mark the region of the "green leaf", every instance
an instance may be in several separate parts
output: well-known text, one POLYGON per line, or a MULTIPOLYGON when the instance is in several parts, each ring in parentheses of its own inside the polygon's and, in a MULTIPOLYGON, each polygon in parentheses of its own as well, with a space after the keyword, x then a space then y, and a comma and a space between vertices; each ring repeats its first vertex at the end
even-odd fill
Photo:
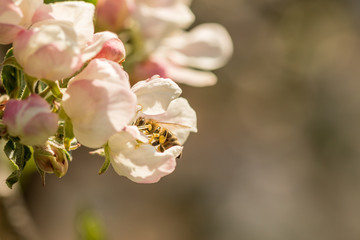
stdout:
POLYGON ((6 57, 2 64, 4 66, 12 66, 18 69, 22 70, 22 68, 18 62, 17 62, 16 58, 12 55, 12 50, 14 49, 10 49, 8 52, 9 56, 6 56, 6 57))
POLYGON ((6 179, 6 183, 9 188, 12 189, 12 186, 19 181, 19 180, 21 176, 21 171, 19 170, 14 170, 16 171, 12 172, 10 176, 6 179))
POLYGON ((9 49, 5 56, 5 60, 2 64, 3 68, 1 72, 1 80, 6 91, 10 98, 24 98, 28 95, 26 89, 26 83, 24 79, 24 75, 22 67, 18 64, 14 56, 13 55, 13 48, 9 49))
POLYGON ((4 66, 1 74, 2 82, 7 93, 10 97, 11 98, 16 98, 19 87, 17 83, 18 76, 18 72, 16 68, 11 66, 4 66))
POLYGON ((32 154, 32 153, 29 147, 18 142, 14 142, 13 140, 9 140, 6 144, 4 148, 4 151, 7 156, 15 167, 15 169, 11 175, 7 178, 6 183, 10 189, 16 182, 18 182, 22 174, 22 172, 25 166, 27 161, 31 158, 32 154))
POLYGON ((11 49, 6 53, 5 58, 3 65, 4 65, 1 74, 1 79, 5 89, 10 97, 11 98, 16 98, 20 89, 20 84, 18 80, 19 79, 21 78, 20 74, 21 74, 15 66, 8 62, 13 62, 9 60, 14 59, 13 54, 13 49, 11 49))
MULTIPOLYGON (((44 0, 45 5, 46 4, 58 2, 72 1, 74 0, 44 0)), ((96 6, 97 2, 97 0, 82 0, 82 1, 90 3, 96 6)))
POLYGON ((11 140, 9 140, 4 147, 4 151, 6 155, 9 159, 11 162, 13 166, 16 170, 19 170, 19 168, 15 161, 13 160, 14 158, 15 147, 15 143, 11 140))

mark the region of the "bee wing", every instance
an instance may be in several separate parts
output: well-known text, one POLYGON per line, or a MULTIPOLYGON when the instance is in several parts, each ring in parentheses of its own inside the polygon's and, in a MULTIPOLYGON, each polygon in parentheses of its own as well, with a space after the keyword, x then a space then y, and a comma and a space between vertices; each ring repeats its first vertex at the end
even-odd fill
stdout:
POLYGON ((179 124, 173 123, 168 123, 160 122, 156 122, 162 127, 163 127, 172 132, 173 131, 181 129, 190 129, 191 127, 179 124))

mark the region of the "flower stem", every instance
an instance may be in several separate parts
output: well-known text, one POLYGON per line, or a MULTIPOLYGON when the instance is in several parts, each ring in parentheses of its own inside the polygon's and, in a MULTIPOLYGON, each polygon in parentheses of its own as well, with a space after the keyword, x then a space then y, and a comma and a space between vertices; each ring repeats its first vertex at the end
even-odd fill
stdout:
POLYGON ((59 99, 61 99, 63 94, 62 94, 58 85, 57 81, 53 81, 42 79, 40 80, 44 82, 47 84, 54 96, 55 97, 59 99))
POLYGON ((24 79, 26 83, 26 85, 32 95, 35 91, 35 88, 36 82, 39 80, 26 74, 24 74, 24 79))

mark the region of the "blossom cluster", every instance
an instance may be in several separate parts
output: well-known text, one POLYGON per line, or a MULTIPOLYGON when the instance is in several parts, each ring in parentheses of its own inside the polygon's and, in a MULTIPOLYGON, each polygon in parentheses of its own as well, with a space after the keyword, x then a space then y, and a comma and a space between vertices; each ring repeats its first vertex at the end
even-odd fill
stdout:
POLYGON ((174 171, 177 159, 182 155, 183 145, 191 132, 197 132, 196 114, 185 98, 180 97, 182 91, 176 82, 197 86, 213 85, 217 77, 209 71, 224 66, 232 52, 231 38, 223 27, 217 24, 207 24, 199 25, 189 32, 184 31, 195 19, 189 8, 190 1, 182 0, 155 1, 145 0, 98 0, 97 5, 79 1, 45 3, 41 0, 0 0, 0 44, 12 44, 2 63, 0 109, 0 137, 5 143, 4 151, 16 170, 6 179, 9 187, 18 181, 27 161, 34 161, 44 182, 46 173, 53 173, 59 177, 66 175, 72 151, 82 145, 95 150, 90 153, 100 154, 106 159, 98 174, 102 174, 111 165, 118 174, 138 183, 153 183, 174 171))

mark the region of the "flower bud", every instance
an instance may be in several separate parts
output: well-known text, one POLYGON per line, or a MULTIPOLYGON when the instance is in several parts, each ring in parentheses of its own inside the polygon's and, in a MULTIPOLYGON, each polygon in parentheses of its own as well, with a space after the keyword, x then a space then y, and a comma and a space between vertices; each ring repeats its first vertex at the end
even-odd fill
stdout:
POLYGON ((27 145, 40 145, 45 143, 49 136, 55 134, 57 127, 58 118, 57 114, 51 112, 49 104, 43 99, 39 95, 31 94, 27 99, 23 100, 15 100, 11 99, 6 103, 3 117, 3 121, 7 128, 9 135, 20 138, 20 143, 27 145))
POLYGON ((60 149, 56 147, 51 144, 46 144, 48 145, 34 146, 34 158, 35 162, 39 169, 45 172, 46 173, 53 173, 58 177, 60 178, 65 175, 68 169, 68 162, 67 157, 63 149, 60 149))
POLYGON ((122 41, 118 38, 116 34, 109 32, 100 32, 95 34, 94 33, 93 42, 99 41, 100 38, 104 38, 105 41, 102 46, 101 50, 100 51, 94 58, 103 58, 116 62, 123 62, 125 59, 125 47, 122 41))
POLYGON ((23 67, 24 71, 31 76, 45 79, 53 81, 69 77, 78 70, 79 70, 82 65, 80 47, 77 41, 77 35, 72 25, 65 22, 50 20, 45 21, 34 24, 30 30, 24 30, 20 32, 14 41, 14 55, 19 64, 23 67))

